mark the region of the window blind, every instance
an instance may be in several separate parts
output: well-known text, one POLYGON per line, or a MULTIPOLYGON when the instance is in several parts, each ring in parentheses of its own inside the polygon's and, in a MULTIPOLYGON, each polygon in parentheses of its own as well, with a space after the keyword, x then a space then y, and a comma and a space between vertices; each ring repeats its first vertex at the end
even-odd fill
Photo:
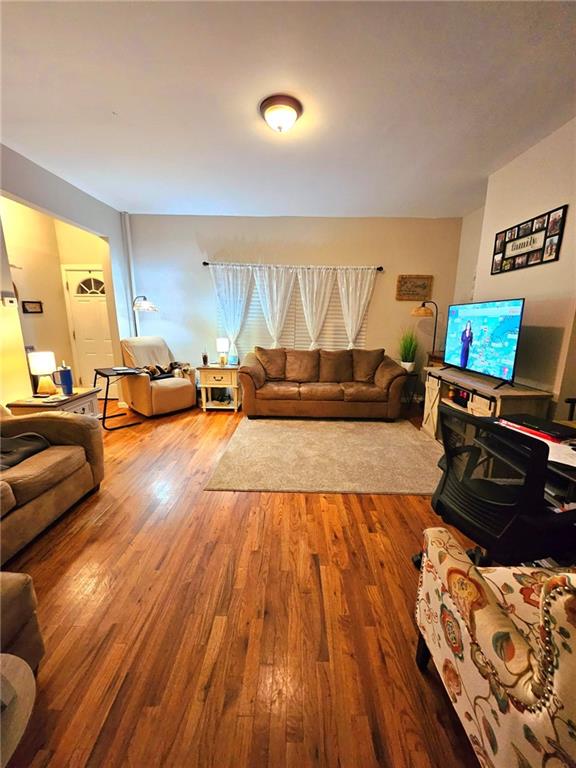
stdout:
MULTIPOLYGON (((271 347, 272 337, 268 331, 261 307, 257 290, 253 283, 248 303, 244 323, 237 342, 238 351, 241 359, 256 346, 271 347)), ((280 340, 280 345, 288 348, 309 349, 310 337, 307 330, 298 284, 296 282, 280 340)), ((325 321, 318 342, 321 349, 331 350, 346 349, 348 345, 337 284, 335 283, 332 292, 325 321)), ((359 348, 366 348, 366 315, 354 345, 359 348)), ((226 335, 224 329, 220 310, 218 310, 218 335, 226 335)))

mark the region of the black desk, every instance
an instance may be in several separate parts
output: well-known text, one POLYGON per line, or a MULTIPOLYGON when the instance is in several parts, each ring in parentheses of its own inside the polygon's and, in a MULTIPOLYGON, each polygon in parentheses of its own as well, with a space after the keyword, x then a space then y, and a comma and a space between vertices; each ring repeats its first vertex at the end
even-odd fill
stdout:
POLYGON ((114 427, 110 427, 106 425, 107 419, 117 418, 126 415, 125 412, 113 414, 112 416, 107 416, 107 409, 108 403, 110 382, 115 383, 127 376, 139 375, 141 371, 137 369, 130 369, 121 371, 117 371, 112 368, 100 368, 94 370, 94 387, 99 377, 106 379, 104 402, 101 418, 103 430, 112 431, 118 430, 141 424, 142 420, 114 427))
MULTIPOLYGON (((557 506, 567 503, 576 502, 576 468, 556 462, 548 461, 547 466, 545 486, 545 495, 548 501, 557 506)), ((496 458, 500 458, 507 463, 514 466, 520 472, 524 467, 515 462, 512 454, 506 451, 505 446, 498 440, 474 437, 474 441, 478 446, 486 448, 496 458)))

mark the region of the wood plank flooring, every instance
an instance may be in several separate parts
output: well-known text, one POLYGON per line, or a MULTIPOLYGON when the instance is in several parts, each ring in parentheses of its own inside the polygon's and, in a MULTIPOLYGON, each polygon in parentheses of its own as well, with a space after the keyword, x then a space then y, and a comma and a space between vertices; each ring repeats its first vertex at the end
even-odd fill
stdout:
POLYGON ((148 421, 135 428, 105 434, 106 476, 100 492, 81 503, 8 565, 8 569, 29 572, 34 580, 47 651, 39 672, 37 705, 27 734, 10 764, 11 768, 69 767, 266 768, 321 766, 326 768, 417 767, 460 768, 477 764, 435 671, 421 676, 414 663, 416 637, 413 616, 417 577, 409 556, 420 547, 422 528, 439 523, 425 497, 399 496, 204 492, 202 488, 242 416, 194 411, 148 421))

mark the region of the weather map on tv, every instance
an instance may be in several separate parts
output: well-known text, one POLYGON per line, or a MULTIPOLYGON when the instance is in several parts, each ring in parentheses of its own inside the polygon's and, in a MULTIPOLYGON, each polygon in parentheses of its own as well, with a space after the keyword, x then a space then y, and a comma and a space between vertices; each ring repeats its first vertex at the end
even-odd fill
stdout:
POLYGON ((513 299, 454 305, 449 306, 444 360, 446 364, 509 381, 513 380, 516 355, 523 311, 524 299, 513 299))

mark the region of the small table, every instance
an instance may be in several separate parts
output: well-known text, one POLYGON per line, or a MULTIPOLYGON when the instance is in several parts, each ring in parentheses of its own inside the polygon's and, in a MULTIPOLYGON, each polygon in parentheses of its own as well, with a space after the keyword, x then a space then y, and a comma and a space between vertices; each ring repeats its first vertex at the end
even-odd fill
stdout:
POLYGON ((238 411, 241 403, 241 393, 238 375, 239 366, 218 365, 198 366, 201 391, 202 408, 205 413, 207 409, 221 409, 238 411), (232 389, 233 395, 231 401, 226 403, 212 399, 212 388, 228 388, 232 389))
POLYGON ((103 410, 101 417, 102 425, 103 429, 110 431, 114 431, 141 424, 143 421, 136 421, 114 427, 108 427, 106 424, 107 419, 117 418, 126 415, 126 412, 117 413, 110 416, 107 415, 107 409, 109 394, 110 382, 114 383, 127 376, 138 375, 143 372, 141 370, 128 368, 120 370, 116 370, 113 368, 100 368, 94 370, 94 386, 96 384, 98 377, 106 379, 105 395, 104 399, 103 410))
POLYGON ((32 414, 40 412, 62 410, 95 417, 99 415, 97 395, 102 389, 94 387, 95 388, 74 388, 72 396, 63 396, 59 399, 51 399, 35 397, 15 401, 7 404, 7 406, 15 416, 32 414))
POLYGON ((403 393, 405 398, 405 404, 411 405, 414 399, 420 377, 420 372, 409 372, 403 389, 403 393))

